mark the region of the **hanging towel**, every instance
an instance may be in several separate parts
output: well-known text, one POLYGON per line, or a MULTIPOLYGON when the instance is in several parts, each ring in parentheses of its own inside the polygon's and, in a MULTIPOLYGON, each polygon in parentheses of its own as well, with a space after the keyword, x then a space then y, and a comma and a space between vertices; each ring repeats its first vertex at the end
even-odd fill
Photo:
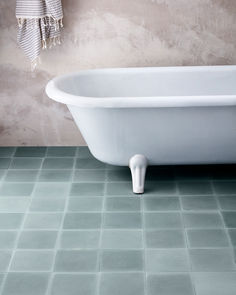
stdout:
POLYGON ((18 21, 18 31, 17 42, 31 62, 32 68, 33 70, 36 66, 40 53, 41 49, 45 49, 53 45, 60 44, 60 40, 61 30, 63 26, 62 22, 63 14, 62 9, 61 0, 16 0, 16 17, 18 21))

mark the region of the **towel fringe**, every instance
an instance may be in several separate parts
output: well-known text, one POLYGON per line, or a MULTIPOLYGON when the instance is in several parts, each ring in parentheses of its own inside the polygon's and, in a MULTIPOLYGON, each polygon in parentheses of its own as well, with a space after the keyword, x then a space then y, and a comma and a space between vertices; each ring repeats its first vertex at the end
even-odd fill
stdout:
POLYGON ((19 46, 24 52, 26 56, 31 62, 31 69, 33 73, 35 69, 40 62, 39 56, 42 49, 46 49, 61 43, 60 34, 61 36, 61 29, 63 26, 62 20, 63 16, 62 5, 61 0, 36 0, 32 1, 26 0, 16 0, 16 16, 18 27, 17 44, 18 42, 19 46))
POLYGON ((39 56, 37 57, 32 61, 31 62, 31 72, 35 72, 34 71, 38 64, 41 64, 41 60, 39 56))
MULTIPOLYGON (((47 39, 43 39, 42 42, 42 49, 44 50, 48 48, 49 48, 49 49, 58 44, 59 46, 61 43, 61 37, 59 36, 54 36, 56 37, 52 37, 47 39)), ((31 63, 31 71, 33 72, 37 66, 37 65, 41 63, 41 60, 39 56, 38 57, 34 59, 31 63)))
POLYGON ((22 28, 25 18, 17 18, 18 26, 20 28, 22 28))
POLYGON ((49 48, 49 49, 58 44, 59 46, 61 43, 61 37, 59 36, 55 36, 47 39, 43 39, 42 42, 42 48, 43 50, 49 48))
POLYGON ((64 18, 56 19, 54 18, 50 15, 45 15, 47 16, 37 17, 17 17, 17 21, 19 29, 20 28, 22 28, 24 24, 27 20, 34 20, 34 22, 31 22, 30 28, 34 28, 37 27, 39 22, 41 22, 44 27, 49 27, 47 28, 54 27, 55 31, 59 31, 61 27, 62 28, 63 28, 63 24, 62 19, 64 18))

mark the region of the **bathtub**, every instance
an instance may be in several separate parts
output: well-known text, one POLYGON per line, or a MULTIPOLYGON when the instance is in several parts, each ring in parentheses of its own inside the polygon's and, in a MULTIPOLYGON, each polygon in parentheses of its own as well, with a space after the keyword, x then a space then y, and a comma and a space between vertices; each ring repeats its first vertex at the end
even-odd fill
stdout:
POLYGON ((148 165, 204 164, 223 163, 236 163, 236 66, 204 66, 202 67, 168 67, 104 69, 88 70, 56 77, 47 84, 46 93, 51 99, 67 105, 86 142, 92 154, 99 160, 111 165, 130 166, 134 193, 143 193, 144 189, 145 172, 148 165))

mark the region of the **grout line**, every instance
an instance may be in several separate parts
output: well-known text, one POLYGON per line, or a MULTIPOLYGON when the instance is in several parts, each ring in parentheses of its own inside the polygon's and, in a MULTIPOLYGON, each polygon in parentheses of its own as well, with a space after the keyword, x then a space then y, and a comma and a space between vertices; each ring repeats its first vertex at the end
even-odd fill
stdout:
MULTIPOLYGON (((27 251, 32 252, 44 252, 53 251, 54 248, 17 248, 17 252, 23 252, 27 251)), ((155 251, 155 250, 159 251, 166 250, 170 251, 175 250, 179 250, 188 249, 185 247, 145 247, 145 249, 155 251)), ((64 248, 60 248, 60 250, 71 251, 81 251, 79 250, 85 251, 95 250, 98 248, 94 247, 90 247, 86 248, 76 247, 68 248, 70 247, 62 247, 64 248)), ((110 247, 105 247, 100 249, 105 250, 117 250, 121 252, 124 251, 129 251, 131 250, 140 251, 144 248, 141 247, 137 248, 118 248, 114 247, 108 248, 110 247)), ((196 249, 203 250, 226 250, 230 248, 226 246, 227 247, 194 247, 188 248, 192 250, 198 250, 196 249)), ((10 251, 13 249, 11 248, 2 248, 0 251, 10 251)))
POLYGON ((190 256, 189 249, 190 249, 189 244, 187 232, 185 225, 185 223, 183 215, 184 212, 183 209, 182 197, 181 197, 178 185, 178 183, 176 183, 177 194, 178 194, 180 205, 180 214, 181 218, 182 226, 184 237, 186 248, 185 246, 186 252, 188 263, 189 269, 188 273, 190 277, 191 285, 192 285, 193 293, 196 295, 196 291, 193 277, 192 273, 193 269, 190 256))
POLYGON ((218 197, 215 190, 214 182, 212 180, 211 184, 213 192, 213 194, 217 204, 219 213, 223 222, 224 228, 223 228, 226 234, 228 240, 229 246, 230 251, 231 251, 233 263, 235 266, 236 262, 234 253, 234 246, 231 240, 229 233, 229 229, 226 225, 224 221, 223 214, 222 216, 222 211, 226 211, 224 210, 222 210, 220 204, 218 197))
MULTIPOLYGON (((225 250, 230 249, 229 246, 221 247, 213 247, 215 246, 207 247, 199 247, 196 246, 188 248, 192 250, 192 249, 197 250, 195 249, 204 250, 225 250)), ((123 248, 109 247, 105 247, 101 249, 104 250, 118 250, 122 252, 122 251, 131 250, 141 250, 144 248, 140 247, 129 247, 123 248)), ((170 250, 186 249, 186 247, 147 247, 144 249, 151 250, 170 250)), ((52 248, 18 248, 17 250, 18 252, 23 251, 36 251, 34 252, 41 251, 46 251, 54 249, 52 248)), ((85 249, 84 249, 80 247, 63 247, 62 250, 81 250, 86 251, 87 249, 91 250, 92 249, 98 249, 95 247, 89 247, 85 249)), ((0 251, 5 251, 3 250, 12 251, 12 248, 2 248, 0 251)))
POLYGON ((6 168, 2 169, 0 169, 0 171, 3 171, 2 177, 0 179, 0 184, 3 183, 7 173, 8 169, 6 168))
MULTIPOLYGON (((109 271, 111 270, 106 270, 101 273, 102 272, 96 272, 72 271, 68 272, 64 271, 60 272, 53 272, 53 277, 56 277, 54 276, 59 274, 76 275, 80 275, 95 274, 95 276, 99 277, 100 275, 105 273, 108 274, 114 273, 115 274, 127 274, 125 273, 132 274, 137 274, 135 273, 143 274, 145 275, 143 271, 137 270, 131 270, 133 271, 127 270, 118 270, 120 271, 115 270, 109 271)), ((151 274, 157 274, 155 275, 166 274, 185 274, 190 275, 190 276, 198 273, 202 273, 206 274, 207 273, 229 273, 236 274, 236 270, 235 269, 233 270, 213 270, 215 271, 210 270, 192 271, 191 273, 188 271, 164 271, 166 272, 160 271, 152 271, 148 272, 147 276, 151 274)), ((50 271, 44 270, 46 271, 40 270, 31 270, 15 271, 16 270, 9 272, 10 274, 15 273, 45 273, 50 275, 50 271)), ((7 275, 7 273, 1 272, 0 274, 5 275, 7 275)))
MULTIPOLYGON (((77 146, 75 154, 73 157, 48 157, 48 148, 46 148, 45 156, 41 159, 50 158, 74 158, 73 169, 42 169, 43 159, 41 162, 41 169, 20 169, 23 170, 33 170, 46 171, 50 170, 65 171, 69 170, 72 171, 71 180, 62 182, 68 184, 67 188, 68 192, 67 197, 59 198, 65 200, 64 210, 58 211, 29 211, 32 202, 35 189, 37 183, 62 183, 59 181, 54 181, 50 182, 44 181, 35 181, 33 191, 29 197, 30 199, 27 209, 22 212, 13 212, 13 214, 18 213, 23 213, 24 215, 19 229, 6 229, 0 231, 17 231, 18 234, 14 249, 8 249, 12 250, 11 263, 9 262, 8 271, 10 271, 10 265, 12 264, 13 256, 13 251, 46 251, 50 250, 55 253, 51 271, 32 271, 33 272, 41 272, 51 274, 49 280, 47 288, 47 295, 50 293, 54 276, 56 274, 95 274, 97 278, 97 282, 96 295, 98 295, 101 276, 101 270, 100 266, 101 260, 101 251, 106 248, 102 248, 102 238, 103 232, 107 230, 122 231, 141 231, 142 235, 142 248, 135 248, 119 249, 119 251, 134 250, 143 250, 143 271, 104 271, 104 273, 140 273, 144 274, 145 280, 145 286, 144 293, 147 294, 146 281, 147 277, 146 264, 146 250, 154 249, 159 250, 166 249, 170 250, 177 249, 185 249, 187 253, 190 267, 191 263, 189 253, 189 245, 187 233, 187 229, 199 230, 198 229, 204 230, 213 229, 212 227, 204 228, 185 227, 183 213, 207 213, 205 214, 215 213, 219 214, 224 226, 223 228, 228 233, 222 215, 222 211, 236 211, 236 210, 221 210, 218 199, 214 191, 213 192, 213 197, 216 199, 218 206, 218 210, 184 210, 181 197, 177 185, 181 180, 174 180, 176 188, 176 194, 170 194, 152 193, 156 198, 161 197, 178 197, 181 207, 177 210, 164 210, 146 211, 144 207, 144 199, 153 196, 150 194, 138 196, 141 197, 141 212, 137 210, 135 211, 106 211, 105 206, 107 198, 118 197, 127 197, 134 198, 133 194, 121 195, 107 195, 107 187, 108 183, 114 183, 118 184, 131 183, 131 181, 108 181, 108 175, 109 171, 114 170, 106 166, 106 169, 75 169, 76 161, 79 149, 77 146), (63 229, 63 223, 67 212, 72 213, 101 213, 101 221, 98 253, 97 262, 98 271, 92 272, 53 272, 57 251, 60 246, 59 244, 62 230, 70 232, 83 231, 97 231, 100 229, 63 229), (17 249, 19 237, 22 232, 25 221, 29 214, 62 214, 60 226, 57 230, 57 236, 55 247, 51 249, 17 249), (72 183, 104 183, 104 191, 103 196, 99 196, 99 198, 103 198, 102 203, 102 210, 98 211, 68 211, 68 206, 70 198, 69 194, 72 183), (145 237, 145 230, 166 230, 179 230, 183 229, 186 244, 185 248, 146 248, 145 237), (142 228, 113 228, 105 229, 104 225, 105 211, 113 214, 120 213, 141 213, 142 219, 142 228), (182 222, 182 227, 176 228, 151 228, 145 229, 144 224, 144 216, 147 212, 149 214, 176 213, 180 214, 182 222), (92 170, 101 171, 105 171, 105 181, 74 181, 75 170, 88 171, 92 170)), ((192 275, 195 273, 203 273, 203 271, 193 271, 192 268, 187 272, 174 271, 164 272, 149 272, 149 274, 156 274, 185 273, 190 275, 194 291, 196 295, 192 275)), ((184 182, 210 182, 213 188, 213 183, 217 180, 205 179, 207 180, 189 180, 184 180, 184 182)), ((56 231, 55 229, 46 228, 39 228, 35 229, 23 229, 26 231, 56 231)), ((158 180, 156 181, 147 181, 151 183, 155 183, 158 187, 158 183, 173 183, 173 181, 158 180)), ((2 281, 1 291, 4 287, 7 274, 6 274, 2 281)), ((62 248, 65 250, 81 250, 81 248, 62 248)), ((85 251, 96 250, 96 248, 86 248, 85 251)), ((212 196, 212 194, 199 194, 202 196, 212 196)), ((5 173, 5 177, 8 170, 21 170, 8 168, 5 173)), ((96 197, 98 196, 88 196, 84 195, 83 198, 96 197)), ((30 271, 13 271, 21 273, 30 272, 30 271)), ((222 271, 225 273, 234 273, 234 271, 222 271)), ((228 248, 229 247, 217 247, 216 249, 228 248)), ((32 182, 13 182, 15 183, 30 183, 32 182)), ((203 249, 215 249, 212 247, 208 248, 204 247, 203 249)), ((182 195, 185 196, 197 196, 196 194, 192 195, 182 195)), ((227 194, 227 196, 234 195, 236 194, 227 194)), ((215 229, 222 229, 222 228, 216 227, 215 229)), ((40 173, 38 173, 37 180, 39 177, 40 173)), ((14 154, 11 157, 13 161, 14 154)), ((83 196, 77 196, 78 199, 83 196)), ((17 196, 9 196, 15 198, 17 196)), ((24 158, 22 157, 15 157, 18 158, 24 158)), ((40 158, 38 157, 31 157, 34 158, 40 158)), ((4 213, 10 213, 5 211, 4 213)), ((46 199, 50 198, 44 197, 46 199)), ((218 273, 218 271, 213 272, 218 273)))
MULTIPOLYGON (((7 276, 10 271, 13 260, 14 257, 17 250, 18 243, 22 232, 24 228, 24 225, 26 221, 27 215, 28 217, 29 209, 30 207, 32 202, 33 196, 34 191, 35 191, 36 184, 35 182, 31 193, 30 196, 28 196, 30 200, 29 199, 29 203, 27 207, 27 208, 24 213, 23 216, 20 227, 17 230, 17 236, 15 241, 15 245, 13 249, 12 250, 12 254, 9 262, 8 267, 6 271, 6 275, 2 283, 0 290, 0 294, 2 294, 6 282, 7 276)), ((36 179, 40 178, 39 177, 39 174, 38 172, 36 179)), ((40 169, 42 166, 42 161, 41 164, 40 169)), ((15 151, 16 152, 17 148, 15 151)), ((46 149, 47 151, 47 148, 46 149)))
MULTIPOLYGON (((108 228, 102 230, 104 231, 140 231, 143 229, 139 228, 122 228, 118 227, 120 228, 108 228)), ((55 228, 24 228, 23 231, 56 231, 59 229, 55 228)), ((73 232, 74 231, 95 231, 100 229, 98 228, 80 228, 76 229, 72 228, 67 228, 69 229, 63 229, 63 231, 73 232)), ((154 227, 156 228, 147 228, 147 230, 156 231, 178 231, 182 229, 182 227, 180 228, 158 228, 154 227)), ((202 230, 223 230, 223 228, 187 228, 186 226, 186 229, 195 231, 202 230)), ((0 229, 0 232, 11 232, 18 231, 17 227, 13 229, 0 229)), ((226 248, 224 247, 216 247, 219 248, 226 248)), ((236 228, 229 228, 235 230, 236 228)), ((12 213, 15 214, 19 214, 17 213, 12 213)), ((58 212, 61 213, 63 212, 58 212)))
POLYGON ((98 266, 97 280, 96 295, 99 295, 100 291, 101 277, 101 270, 102 252, 103 248, 102 247, 102 241, 104 228, 105 222, 105 216, 106 208, 105 210, 107 192, 107 188, 108 172, 106 168, 105 171, 105 176, 104 185, 103 196, 103 200, 101 214, 101 219, 100 236, 98 250, 98 262, 97 260, 98 266))
POLYGON ((57 253, 60 248, 59 242, 60 244, 60 239, 63 228, 63 226, 69 203, 70 196, 69 198, 69 196, 72 184, 72 177, 74 173, 75 165, 76 161, 75 160, 75 155, 73 158, 73 167, 71 176, 71 180, 66 183, 70 182, 69 183, 69 185, 67 187, 67 192, 65 200, 64 209, 62 214, 61 223, 57 230, 57 236, 55 245, 54 250, 54 255, 52 263, 51 271, 51 275, 48 284, 47 289, 45 294, 48 295, 52 292, 51 291, 54 275, 55 277, 55 272, 53 272, 54 268, 55 268, 56 258, 57 253))
POLYGON ((144 295, 147 295, 147 279, 148 275, 147 270, 146 251, 146 239, 145 235, 146 231, 145 226, 145 218, 144 201, 143 194, 139 194, 141 195, 136 195, 133 197, 140 198, 140 204, 142 223, 142 245, 143 263, 144 281, 144 295))
MULTIPOLYGON (((205 214, 207 215, 216 214, 219 212, 216 210, 209 211, 199 210, 185 210, 181 211, 184 213, 195 214, 205 214)), ((144 211, 144 213, 153 214, 159 214, 178 213, 180 212, 179 208, 178 210, 163 210, 157 211, 159 210, 151 211, 144 211)), ((136 210, 106 210, 107 213, 112 213, 116 214, 123 213, 140 213, 140 211, 136 210)), ((102 211, 100 210, 68 210, 69 213, 99 213, 102 211)), ((64 211, 65 210, 59 211, 42 211, 36 210, 38 211, 30 211, 34 214, 49 213, 59 213, 64 211)), ((37 197, 37 199, 51 200, 49 199, 51 198, 43 197, 37 197)), ((53 200, 64 200, 67 198, 53 198, 53 200)), ((103 199, 103 197, 101 196, 95 196, 96 200, 99 199, 103 199)), ((89 200, 89 198, 93 199, 93 197, 92 196, 82 197, 89 200)), ((231 211, 231 210, 222 212, 232 212, 236 213, 236 210, 231 211)), ((11 212, 14 213, 24 213, 24 211, 18 211, 16 212, 11 212)), ((6 211, 0 211, 0 213, 6 213, 6 211)), ((78 198, 70 197, 70 199, 76 199, 78 198)), ((17 196, 12 198, 17 199, 17 196)), ((200 229, 205 229, 201 227, 200 227, 200 229)))

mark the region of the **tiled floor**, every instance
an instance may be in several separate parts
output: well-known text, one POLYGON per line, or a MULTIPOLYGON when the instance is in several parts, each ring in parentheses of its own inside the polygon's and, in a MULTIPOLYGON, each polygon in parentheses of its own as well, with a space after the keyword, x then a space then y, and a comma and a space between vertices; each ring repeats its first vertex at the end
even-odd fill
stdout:
POLYGON ((148 169, 145 195, 132 195, 130 173, 128 168, 119 168, 104 164, 94 159, 85 147, 53 148, 0 148, 0 295, 167 295, 236 295, 236 265, 235 261, 236 235, 236 165, 223 166, 153 167, 148 169))

